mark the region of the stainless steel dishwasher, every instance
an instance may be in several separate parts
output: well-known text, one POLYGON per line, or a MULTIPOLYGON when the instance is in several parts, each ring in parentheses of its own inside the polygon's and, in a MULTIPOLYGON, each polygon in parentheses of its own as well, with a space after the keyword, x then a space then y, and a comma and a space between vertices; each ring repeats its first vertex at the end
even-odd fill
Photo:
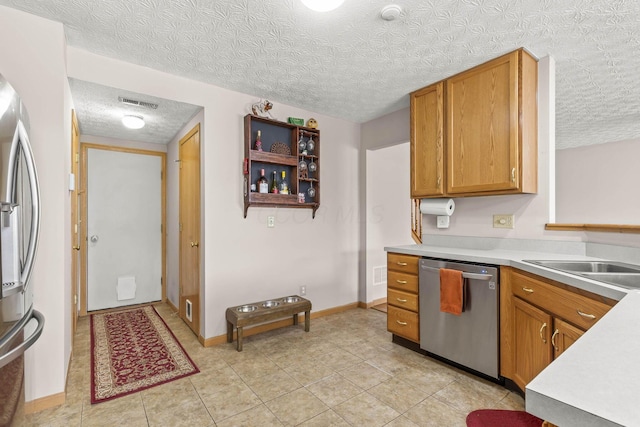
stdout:
POLYGON ((437 259, 424 258, 420 260, 419 281, 420 323, 420 347, 431 354, 468 368, 495 379, 499 379, 499 346, 498 342, 499 326, 499 267, 495 266, 437 259), (440 268, 463 271, 464 300, 463 311, 460 316, 440 311, 440 268))

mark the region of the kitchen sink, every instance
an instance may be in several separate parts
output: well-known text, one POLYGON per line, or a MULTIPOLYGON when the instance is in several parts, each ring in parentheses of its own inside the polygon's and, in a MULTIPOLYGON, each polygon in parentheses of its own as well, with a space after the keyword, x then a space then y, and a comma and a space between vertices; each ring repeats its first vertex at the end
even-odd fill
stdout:
POLYGON ((640 266, 618 262, 610 261, 570 261, 548 260, 524 260, 526 262, 580 276, 594 280, 630 289, 640 289, 640 266))
POLYGON ((577 273, 582 276, 587 278, 603 282, 630 289, 640 289, 640 272, 636 273, 577 273))
POLYGON ((640 273, 640 266, 610 261, 567 261, 545 260, 526 260, 525 262, 536 264, 545 267, 569 272, 580 273, 640 273))

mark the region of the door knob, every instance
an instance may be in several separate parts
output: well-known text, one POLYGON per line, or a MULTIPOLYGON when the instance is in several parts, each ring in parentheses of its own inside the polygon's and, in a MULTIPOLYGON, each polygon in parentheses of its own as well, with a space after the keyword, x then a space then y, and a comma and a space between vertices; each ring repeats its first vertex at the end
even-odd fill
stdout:
POLYGON ((96 235, 92 235, 90 238, 91 242, 95 242, 94 243, 98 241, 99 239, 100 238, 96 235))
POLYGON ((199 242, 195 241, 197 242, 190 242, 192 248, 193 247, 197 247, 199 246, 199 242))

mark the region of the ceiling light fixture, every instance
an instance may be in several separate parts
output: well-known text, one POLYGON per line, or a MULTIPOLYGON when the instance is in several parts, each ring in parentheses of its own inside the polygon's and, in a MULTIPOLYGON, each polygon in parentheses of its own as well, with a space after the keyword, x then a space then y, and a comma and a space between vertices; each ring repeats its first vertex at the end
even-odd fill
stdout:
POLYGON ((144 127, 145 123, 143 117, 136 115, 126 115, 122 118, 122 122, 124 126, 130 129, 139 129, 143 127, 144 127))
POLYGON ((384 6, 381 11, 381 16, 384 20, 391 21, 397 19, 400 15, 402 11, 402 10, 400 6, 395 4, 384 6))
POLYGON ((324 12, 333 10, 339 7, 345 0, 301 0, 304 5, 311 9, 315 11, 324 12))

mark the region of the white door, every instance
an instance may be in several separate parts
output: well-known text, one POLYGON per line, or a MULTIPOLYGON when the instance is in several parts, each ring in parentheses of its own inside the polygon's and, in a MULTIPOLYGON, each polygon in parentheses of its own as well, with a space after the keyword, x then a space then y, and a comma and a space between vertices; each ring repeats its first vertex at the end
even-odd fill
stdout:
POLYGON ((162 295, 162 158, 158 156, 111 150, 91 148, 87 150, 87 310, 90 311, 161 300, 162 295))

